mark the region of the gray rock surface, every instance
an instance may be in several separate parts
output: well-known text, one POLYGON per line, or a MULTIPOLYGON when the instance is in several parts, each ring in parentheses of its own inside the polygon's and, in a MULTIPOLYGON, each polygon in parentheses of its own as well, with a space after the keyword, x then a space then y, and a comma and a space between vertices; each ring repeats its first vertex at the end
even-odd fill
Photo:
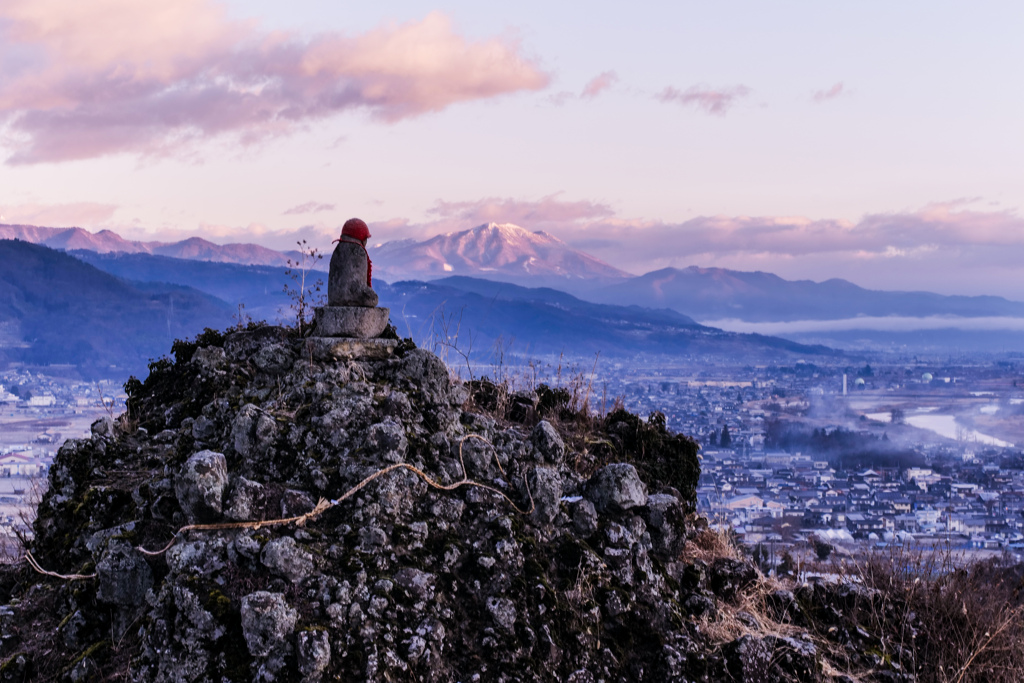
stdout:
POLYGON ((228 484, 228 476, 225 456, 221 453, 209 450, 203 450, 189 457, 175 481, 175 492, 179 503, 186 516, 191 523, 215 521, 221 516, 224 492, 228 484))
POLYGON ((550 524, 556 519, 560 511, 562 492, 562 486, 561 477, 557 469, 541 466, 531 468, 528 479, 535 508, 532 517, 538 524, 550 524))
POLYGON ((115 539, 110 541, 96 567, 97 581, 97 599, 108 604, 123 606, 138 606, 144 604, 146 592, 153 586, 153 573, 144 556, 129 543, 125 541, 115 539))
POLYGON ((271 450, 277 435, 277 426, 273 417, 252 403, 247 403, 241 407, 232 424, 231 433, 234 450, 242 457, 247 458, 266 456, 271 450))
POLYGON ((561 464, 565 456, 565 444, 555 428, 547 420, 542 420, 536 426, 531 435, 531 441, 540 457, 542 462, 555 465, 561 464))
POLYGON ((759 683, 768 680, 773 653, 765 639, 752 635, 744 635, 726 646, 725 651, 728 670, 733 680, 743 683, 759 683))
POLYGON ((319 629, 300 632, 297 637, 297 652, 299 673, 303 674, 303 681, 311 682, 321 680, 324 670, 329 666, 331 659, 331 649, 329 633, 325 630, 319 629))
POLYGON ((265 591, 258 591, 243 597, 241 605, 241 624, 245 640, 250 654, 254 657, 265 657, 276 651, 286 648, 298 617, 297 611, 290 607, 283 594, 265 591))
POLYGON ((514 632, 514 628, 517 617, 517 612, 514 602, 506 598, 491 597, 487 599, 486 606, 494 621, 500 628, 508 632, 514 632))
POLYGON ((228 519, 236 521, 247 521, 260 519, 266 502, 266 488, 261 484, 241 476, 237 476, 232 482, 227 497, 223 512, 228 519))
POLYGON ((362 339, 367 339, 379 336, 387 326, 389 318, 389 309, 377 307, 371 308, 355 306, 329 306, 315 308, 315 322, 313 334, 318 337, 338 337, 362 339))
POLYGON ((585 497, 592 502, 598 512, 615 511, 624 511, 647 504, 647 490, 633 465, 624 463, 615 463, 606 466, 597 471, 587 484, 585 497))
POLYGON ((269 541, 264 547, 261 556, 262 563, 274 573, 294 583, 299 583, 313 572, 314 565, 312 556, 309 552, 297 545, 294 538, 286 536, 269 541))
POLYGON ((395 578, 396 584, 411 598, 418 601, 432 599, 434 594, 434 584, 437 576, 414 568, 405 568, 396 573, 395 578))
POLYGON ((281 516, 286 518, 295 517, 310 512, 314 507, 316 502, 312 496, 307 492, 293 489, 288 489, 281 493, 280 510, 281 516))
POLYGON ((584 499, 576 502, 573 508, 573 521, 574 529, 579 536, 583 538, 588 538, 598 530, 599 518, 594 504, 588 500, 584 499))
POLYGON ((132 399, 137 431, 121 420, 111 434, 66 443, 55 458, 35 529, 32 553, 45 567, 66 574, 97 571, 95 581, 26 580, 24 568, 14 567, 5 584, 13 599, 0 607, 4 666, 36 680, 114 680, 126 670, 137 683, 324 680, 417 681, 711 681, 742 677, 784 682, 822 680, 823 661, 839 651, 848 659, 841 670, 915 671, 913 656, 896 648, 891 633, 855 610, 879 605, 872 590, 813 585, 766 597, 767 610, 753 611, 746 592, 761 589, 756 569, 747 560, 695 559, 685 545, 701 532, 681 494, 653 477, 661 452, 676 458, 685 442, 637 453, 631 443, 666 444, 666 431, 656 421, 581 419, 571 428, 591 430, 586 439, 564 439, 558 426, 574 417, 562 411, 538 427, 538 395, 522 394, 507 413, 476 401, 487 394, 455 383, 437 355, 400 346, 390 358, 323 358, 310 352, 309 339, 259 327, 203 343, 190 360, 160 365, 132 399), (320 498, 336 499, 396 461, 411 464, 442 486, 461 480, 460 446, 475 486, 437 488, 402 468, 377 477, 304 526, 251 524, 239 529, 176 531, 191 519, 223 510, 227 521, 302 514, 320 498), (723 619, 751 633, 757 640, 722 643, 723 619), (157 549, 176 539, 167 552, 139 562, 134 546, 157 549), (758 656, 764 646, 773 653, 766 670, 758 656), (516 510, 529 508, 528 487, 537 506, 530 516, 516 510), (27 652, 24 668, 9 656, 27 652))
POLYGON ((653 494, 648 496, 646 521, 654 542, 657 547, 664 552, 671 553, 678 551, 683 538, 679 530, 683 525, 683 510, 681 502, 675 495, 667 494, 653 494))
POLYGON ((415 388, 427 403, 435 405, 448 403, 453 396, 453 389, 447 366, 434 354, 422 349, 414 349, 406 354, 403 358, 395 360, 389 369, 396 384, 404 389, 415 388))
POLYGON ((368 432, 366 442, 367 447, 380 455, 386 462, 397 463, 404 460, 408 446, 408 441, 405 434, 405 429, 398 420, 388 416, 383 422, 372 425, 368 432))
POLYGON ((359 244, 343 240, 337 244, 332 255, 329 266, 328 293, 328 307, 374 307, 378 305, 378 294, 367 284, 368 258, 366 250, 359 244))
POLYGON ((113 437, 115 433, 115 425, 113 419, 110 417, 103 417, 98 419, 91 424, 90 431, 93 437, 113 437))
POLYGON ((207 372, 215 372, 220 370, 225 366, 226 360, 226 354, 223 348, 219 347, 204 347, 197 350, 190 361, 207 372))

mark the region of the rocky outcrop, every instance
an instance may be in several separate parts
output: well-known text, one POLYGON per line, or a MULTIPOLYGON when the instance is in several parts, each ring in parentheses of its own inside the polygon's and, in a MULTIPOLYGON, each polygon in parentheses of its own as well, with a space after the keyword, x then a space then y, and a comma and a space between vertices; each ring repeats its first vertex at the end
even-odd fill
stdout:
MULTIPOLYGON (((181 509, 190 522, 206 522, 219 520, 223 510, 222 502, 225 489, 228 483, 228 475, 224 455, 210 450, 204 450, 188 457, 176 479, 175 490, 181 509)), ((200 417, 207 423, 213 425, 210 421, 200 417)))
POLYGON ((57 455, 35 527, 34 556, 49 571, 96 576, 73 581, 40 576, 19 565, 1 576, 2 680, 102 680, 125 674, 133 681, 539 681, 810 680, 824 678, 820 654, 807 635, 814 610, 802 595, 779 595, 767 601, 788 624, 786 634, 769 634, 755 619, 732 619, 763 579, 749 563, 736 559, 707 562, 687 555, 688 539, 708 531, 692 511, 698 464, 693 441, 668 432, 657 414, 646 422, 619 410, 603 419, 572 411, 564 395, 546 389, 502 403, 515 410, 492 411, 481 387, 453 383, 439 358, 403 342, 390 360, 321 362, 307 354, 304 340, 275 328, 256 328, 223 336, 209 331, 194 342, 176 342, 173 359, 155 361, 145 382, 129 381, 129 411, 116 423, 97 424, 90 439, 68 442, 57 455), (258 523, 307 514, 322 498, 321 513, 299 524, 258 523), (354 491, 368 476, 399 466, 354 491), (177 531, 197 522, 217 527, 177 531), (744 634, 720 623, 747 624, 744 634))

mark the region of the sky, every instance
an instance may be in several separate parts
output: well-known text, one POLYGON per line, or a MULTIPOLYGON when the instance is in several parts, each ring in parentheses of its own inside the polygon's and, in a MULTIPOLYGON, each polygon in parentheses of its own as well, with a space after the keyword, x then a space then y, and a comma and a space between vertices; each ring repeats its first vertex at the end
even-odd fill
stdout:
POLYGON ((422 2, 356 3, 333 0, 160 0, 0 0, 0 222, 113 230, 133 239, 174 240, 192 236, 290 249, 299 238, 325 248, 347 218, 358 215, 370 224, 375 241, 425 237, 494 221, 545 231, 631 273, 694 265, 770 271, 790 279, 844 278, 873 289, 929 290, 947 294, 994 294, 1024 300, 1024 3, 917 1, 635 2, 422 2))

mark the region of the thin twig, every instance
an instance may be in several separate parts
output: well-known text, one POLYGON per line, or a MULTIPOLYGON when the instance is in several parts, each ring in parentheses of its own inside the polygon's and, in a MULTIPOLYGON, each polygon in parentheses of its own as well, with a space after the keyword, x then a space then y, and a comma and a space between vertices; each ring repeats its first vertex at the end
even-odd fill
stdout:
POLYGON ((993 640, 998 636, 1015 620, 1019 613, 1019 609, 1012 609, 1009 614, 1005 616, 1003 622, 998 629, 991 633, 986 641, 980 647, 976 649, 962 667, 956 680, 956 683, 960 683, 963 679, 972 663, 982 652, 986 650, 993 640))

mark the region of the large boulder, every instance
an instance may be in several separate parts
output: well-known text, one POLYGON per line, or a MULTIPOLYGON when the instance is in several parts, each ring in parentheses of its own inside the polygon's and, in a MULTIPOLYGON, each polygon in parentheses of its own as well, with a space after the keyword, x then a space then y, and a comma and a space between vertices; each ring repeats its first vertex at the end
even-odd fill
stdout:
POLYGON ((565 457, 566 449, 564 442, 558 432, 550 422, 543 420, 536 425, 531 435, 531 441, 541 461, 553 465, 561 464, 565 457))
POLYGON ((234 449, 243 458, 257 458, 265 455, 270 451, 277 434, 277 427, 274 418, 253 404, 245 404, 239 411, 233 422, 231 432, 234 449))
POLYGON ((110 541, 96 566, 97 582, 97 599, 108 604, 123 606, 138 606, 144 604, 146 593, 153 585, 153 573, 143 555, 127 541, 114 539, 110 541))
POLYGON ((262 563, 274 573, 294 583, 299 583, 313 571, 314 566, 313 559, 310 553, 298 545, 292 537, 285 536, 273 540, 267 543, 262 552, 261 557, 262 563))
POLYGON ((321 629, 301 631, 297 636, 298 664, 299 671, 303 676, 304 681, 321 680, 324 670, 330 665, 331 653, 330 639, 328 631, 321 629))
POLYGON ((258 519, 266 501, 265 487, 258 482, 239 476, 233 482, 224 507, 224 514, 230 519, 238 521, 248 521, 258 519))
POLYGON ((392 372, 396 382, 403 388, 411 388, 419 393, 428 404, 442 404, 447 403, 451 400, 453 393, 448 368, 438 356, 428 351, 421 349, 414 349, 395 362, 392 372))
POLYGON ((769 673, 772 663, 773 652, 764 638, 749 634, 740 637, 729 643, 723 648, 728 671, 732 680, 743 683, 760 683, 769 679, 769 673))
POLYGON ((647 491, 634 466, 626 463, 614 463, 606 466, 597 471, 588 482, 586 488, 586 496, 594 505, 598 512, 621 512, 647 504, 647 491))
POLYGON ((531 519, 540 524, 550 524, 556 519, 560 511, 562 490, 561 477, 557 469, 548 467, 539 466, 531 469, 528 480, 535 508, 531 519))
POLYGON ((297 611, 291 608, 282 594, 265 591, 258 591, 242 597, 241 614, 241 623, 244 637, 250 654, 254 657, 266 657, 272 653, 286 648, 298 617, 297 611))
POLYGON ((175 481, 175 492, 179 503, 190 523, 199 523, 216 521, 222 514, 224 492, 229 482, 225 455, 214 451, 204 450, 189 457, 175 481))

